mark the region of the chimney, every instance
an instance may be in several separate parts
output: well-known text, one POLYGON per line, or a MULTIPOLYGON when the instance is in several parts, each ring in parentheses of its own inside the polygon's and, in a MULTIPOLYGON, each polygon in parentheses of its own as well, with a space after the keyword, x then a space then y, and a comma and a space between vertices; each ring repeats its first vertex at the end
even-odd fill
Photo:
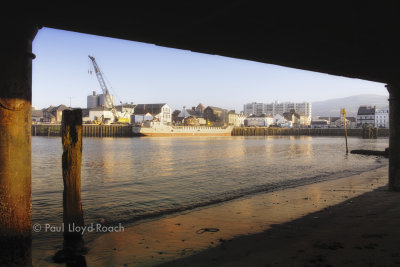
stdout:
POLYGON ((93 91, 93 96, 96 96, 96 91, 93 91))

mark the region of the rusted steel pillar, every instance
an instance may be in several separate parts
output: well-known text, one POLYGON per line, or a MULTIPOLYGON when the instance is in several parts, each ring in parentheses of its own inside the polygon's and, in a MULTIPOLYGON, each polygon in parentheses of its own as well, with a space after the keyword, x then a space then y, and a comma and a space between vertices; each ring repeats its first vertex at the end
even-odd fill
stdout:
POLYGON ((32 42, 38 30, 34 25, 27 24, 18 26, 0 25, 2 36, 0 46, 2 53, 0 64, 0 266, 31 266, 31 236, 32 222, 31 179, 31 110, 32 60, 34 56, 32 52, 32 42))
POLYGON ((391 83, 386 86, 389 92, 389 155, 389 189, 396 191, 400 191, 400 116, 398 115, 400 111, 400 87, 398 83, 391 83))

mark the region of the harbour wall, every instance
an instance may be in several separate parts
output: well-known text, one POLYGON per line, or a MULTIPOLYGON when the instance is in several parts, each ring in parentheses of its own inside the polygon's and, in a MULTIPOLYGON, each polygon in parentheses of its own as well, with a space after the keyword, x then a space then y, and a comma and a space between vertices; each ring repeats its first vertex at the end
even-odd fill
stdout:
MULTIPOLYGON (((340 128, 317 129, 307 128, 279 128, 257 127, 235 127, 232 131, 232 136, 345 136, 344 129, 340 128)), ((83 124, 83 137, 130 137, 137 136, 133 133, 131 125, 87 125, 83 124)), ((389 137, 389 129, 367 128, 351 128, 346 130, 349 137, 350 136, 368 138, 385 137, 389 137)), ((35 125, 32 125, 32 136, 60 136, 61 125, 45 124, 39 124, 35 125)))
MULTIPOLYGON (((257 127, 235 127, 232 132, 232 136, 297 136, 345 136, 345 130, 342 128, 329 128, 325 129, 321 128, 279 128, 257 127)), ((347 135, 352 136, 366 138, 389 137, 389 129, 381 128, 383 129, 373 128, 351 128, 347 130, 347 135)))
MULTIPOLYGON (((130 137, 134 136, 131 125, 95 125, 93 124, 87 125, 83 124, 82 133, 84 137, 130 137)), ((60 136, 61 125, 41 124, 36 124, 38 125, 33 125, 31 130, 32 136, 60 136)))

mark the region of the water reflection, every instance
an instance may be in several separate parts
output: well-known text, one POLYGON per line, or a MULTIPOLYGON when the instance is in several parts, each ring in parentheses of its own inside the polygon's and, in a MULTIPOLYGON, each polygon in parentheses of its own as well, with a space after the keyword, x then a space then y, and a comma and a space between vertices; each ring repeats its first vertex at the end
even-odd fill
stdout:
MULTIPOLYGON (((374 168, 387 164, 386 158, 378 161, 373 157, 367 157, 359 155, 345 155, 345 144, 343 138, 319 137, 269 137, 212 137, 144 138, 84 138, 83 143, 82 176, 82 201, 86 223, 99 222, 110 224, 121 222, 129 224, 141 218, 210 204, 265 190, 292 185, 294 181, 301 181, 305 179, 321 179, 321 177, 332 177, 355 173, 374 168)), ((63 186, 61 168, 61 142, 60 138, 32 137, 32 177, 33 223, 60 223, 62 219, 62 194, 63 186)), ((389 144, 387 139, 368 140, 349 138, 350 149, 370 149, 383 150, 389 144)), ((34 235, 35 242, 59 237, 39 233, 34 235)))

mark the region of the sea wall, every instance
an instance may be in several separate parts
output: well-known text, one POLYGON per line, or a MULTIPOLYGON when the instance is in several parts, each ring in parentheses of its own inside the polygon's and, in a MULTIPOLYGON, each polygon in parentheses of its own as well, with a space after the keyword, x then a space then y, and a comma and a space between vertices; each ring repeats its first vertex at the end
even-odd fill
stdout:
MULTIPOLYGON (((132 126, 130 125, 87 125, 83 124, 82 133, 84 137, 133 137, 132 126)), ((31 130, 32 136, 60 136, 61 125, 41 124, 33 125, 31 130)))
MULTIPOLYGON (((303 136, 301 135, 310 136, 344 136, 344 129, 340 128, 317 129, 307 128, 279 128, 257 127, 235 127, 232 131, 232 136, 303 136)), ((83 124, 83 137, 130 137, 134 136, 131 125, 87 125, 83 124)), ((385 137, 389 137, 389 129, 365 128, 367 129, 357 128, 352 128, 347 130, 348 137, 349 136, 361 137, 366 138, 385 137)), ((32 125, 32 136, 60 136, 60 131, 61 125, 49 124, 38 124, 36 125, 32 125)))
MULTIPOLYGON (((344 136, 345 132, 343 128, 329 128, 325 129, 309 128, 279 128, 257 127, 235 127, 232 132, 233 136, 291 136, 300 136, 304 135, 309 136, 344 136)), ((353 136, 367 138, 385 137, 389 137, 389 129, 367 128, 352 128, 347 130, 347 136, 353 136)))

